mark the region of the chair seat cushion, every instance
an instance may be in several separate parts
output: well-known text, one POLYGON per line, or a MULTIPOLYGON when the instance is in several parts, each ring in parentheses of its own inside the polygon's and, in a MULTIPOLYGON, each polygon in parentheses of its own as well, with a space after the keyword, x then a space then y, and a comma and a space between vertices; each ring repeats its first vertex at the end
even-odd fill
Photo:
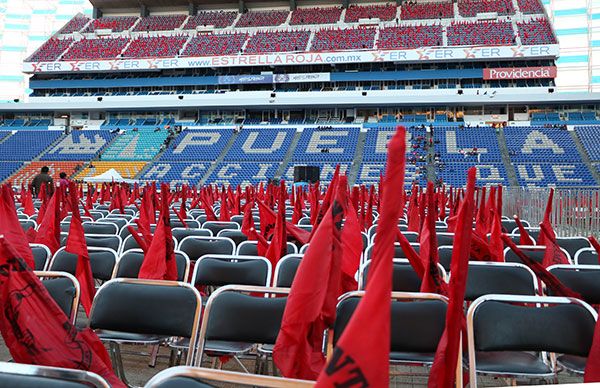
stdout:
POLYGON ((533 354, 525 352, 511 351, 507 351, 493 352, 477 352, 476 358, 476 363, 477 371, 481 373, 488 373, 506 375, 552 375, 552 371, 540 358, 533 354))
POLYGON ((102 330, 97 330, 96 332, 99 338, 103 341, 111 341, 121 343, 142 343, 146 344, 151 343, 159 343, 163 341, 168 337, 157 335, 153 335, 141 334, 125 332, 102 330))
POLYGON ((575 373, 580 374, 584 374, 585 368, 587 362, 587 358, 578 356, 570 355, 562 355, 557 357, 557 362, 562 366, 568 370, 575 373))
POLYGON ((253 348, 253 344, 249 343, 239 342, 219 341, 215 340, 210 340, 205 342, 205 351, 211 355, 239 354, 249 352, 253 348))

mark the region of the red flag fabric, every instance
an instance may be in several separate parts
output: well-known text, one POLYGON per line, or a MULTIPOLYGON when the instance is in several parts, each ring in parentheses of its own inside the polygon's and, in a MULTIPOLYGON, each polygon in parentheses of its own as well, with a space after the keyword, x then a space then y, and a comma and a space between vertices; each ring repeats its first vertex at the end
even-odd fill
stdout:
POLYGON ((281 181, 281 186, 279 196, 278 211, 273 236, 265 255, 267 259, 272 263, 273 272, 279 259, 287 254, 287 238, 285 214, 286 190, 284 181, 281 181))
POLYGON ((24 207, 23 212, 29 216, 31 216, 35 214, 35 210, 31 193, 27 190, 22 191, 23 209, 24 207))
POLYGON ((446 295, 447 293, 446 284, 439 273, 438 264, 439 260, 435 224, 437 216, 434 203, 434 187, 433 182, 429 181, 427 185, 426 199, 427 201, 427 210, 420 236, 420 254, 421 260, 424 266, 424 274, 422 280, 420 292, 435 293, 446 295))
POLYGON ((530 268, 540 280, 558 296, 572 297, 581 299, 581 295, 573 291, 561 283, 559 279, 551 273, 541 264, 525 255, 506 234, 502 234, 502 238, 505 244, 520 258, 522 262, 530 268))
POLYGON ((408 223, 407 228, 409 231, 418 232, 420 231, 419 207, 418 196, 418 186, 413 184, 409 201, 408 214, 408 223))
MULTIPOLYGON (((138 275, 140 279, 177 280, 178 276, 176 261, 174 251, 174 244, 170 225, 169 210, 169 200, 167 195, 161 195, 162 207, 159 221, 154 236, 146 254, 144 255, 144 259, 138 275)), ((168 193, 169 189, 168 185, 162 183, 161 188, 161 193, 168 193)))
POLYGON ((504 245, 501 238, 502 232, 502 227, 501 216, 502 208, 501 204, 502 198, 502 190, 500 185, 497 191, 490 195, 491 199, 496 193, 498 197, 497 202, 490 205, 490 215, 491 233, 489 246, 492 260, 498 262, 504 262, 504 245))
MULTIPOLYGON (((343 253, 341 265, 342 271, 342 288, 344 292, 357 290, 358 285, 355 279, 355 275, 358 269, 363 248, 361 227, 351 200, 346 198, 339 201, 342 202, 347 202, 347 207, 345 211, 345 220, 341 235, 341 240, 343 253)), ((347 186, 347 177, 343 176, 340 180, 340 191, 347 186)))
POLYGON ((344 214, 343 208, 337 201, 337 197, 318 225, 313 239, 300 264, 291 287, 283 317, 280 331, 273 352, 274 361, 284 377, 315 380, 326 362, 321 350, 324 330, 334 322, 337 298, 341 293, 341 262, 342 248, 340 238, 342 221, 344 214))
MULTIPOLYGON (((541 223, 546 225, 548 229, 552 231, 550 235, 555 236, 552 227, 550 219, 550 215, 552 211, 553 203, 554 192, 554 188, 550 188, 549 194, 545 211, 542 222, 541 223)), ((540 232, 538 236, 538 245, 546 245, 546 235, 540 232)))
POLYGON ((520 245, 535 245, 535 244, 534 240, 533 240, 517 215, 514 215, 513 217, 516 223, 519 230, 520 236, 520 245))
POLYGON ((458 212, 453 252, 451 260, 451 274, 449 289, 449 303, 446 316, 446 326, 435 355, 428 382, 428 387, 433 388, 454 387, 456 379, 456 371, 459 353, 461 333, 464 327, 464 294, 466 289, 469 255, 469 248, 471 244, 472 227, 474 208, 474 194, 476 175, 476 168, 472 167, 468 172, 466 196, 458 212))
POLYGON ((47 246, 53 254, 60 248, 60 222, 61 218, 60 215, 62 187, 57 187, 53 196, 50 200, 45 212, 44 217, 38 229, 38 233, 36 239, 36 243, 43 244, 47 246))
POLYGON ((352 386, 373 387, 389 387, 389 364, 391 321, 392 262, 394 254, 394 244, 403 195, 406 139, 404 127, 399 127, 395 135, 388 143, 388 152, 387 169, 385 177, 385 191, 382 200, 378 229, 365 295, 358 305, 340 338, 326 367, 321 371, 316 387, 348 387, 352 386))
MULTIPOLYGON (((173 207, 172 209, 173 211, 176 215, 178 219, 182 224, 184 228, 188 228, 188 226, 184 218, 182 218, 182 214, 181 209, 185 208, 184 207, 184 205, 182 205, 179 212, 173 207)), ((185 213, 185 211, 182 212, 185 213)))
POLYGON ((265 256, 266 252, 268 248, 268 241, 261 235, 256 231, 253 217, 252 213, 253 203, 249 202, 245 206, 243 222, 242 221, 241 231, 247 236, 249 240, 253 241, 257 241, 257 250, 259 256, 265 256))
POLYGON ((69 191, 72 213, 69 232, 65 248, 65 251, 78 256, 76 267, 76 277, 80 284, 81 292, 81 296, 80 300, 88 317, 91 310, 92 303, 95 293, 95 287, 93 275, 84 232, 79 212, 76 184, 70 181, 69 187, 69 191))
POLYGON ((112 387, 126 387, 114 374, 108 354, 95 333, 89 329, 79 332, 49 294, 47 290, 19 256, 18 252, 14 249, 6 238, 0 238, 0 262, 4 270, 0 272, 0 331, 14 361, 18 363, 78 369, 96 373, 106 379, 112 387))
POLYGON ((544 239, 546 248, 542 264, 545 268, 547 268, 552 265, 562 264, 569 265, 570 263, 565 253, 561 250, 556 241, 556 238, 553 231, 549 228, 548 224, 543 223, 539 225, 541 226, 540 235, 544 235, 544 239))
POLYGON ((127 228, 130 233, 130 234, 136 241, 138 245, 142 250, 145 255, 148 251, 148 243, 141 232, 136 231, 135 228, 131 225, 127 225, 127 228))
POLYGON ((224 187, 221 196, 221 204, 219 217, 219 221, 223 221, 226 222, 230 221, 231 217, 229 209, 229 205, 225 190, 224 187))
POLYGON ((0 235, 3 235, 11 243, 18 254, 27 264, 31 269, 35 268, 34 260, 31 249, 28 243, 30 241, 28 236, 29 235, 31 234, 35 237, 35 230, 32 234, 28 231, 28 235, 24 233, 18 219, 14 203, 12 191, 8 184, 1 186, 0 191, 0 235))
POLYGON ((590 243, 595 250, 599 257, 599 265, 600 263, 600 244, 596 239, 595 237, 590 235, 587 239, 591 242, 590 243))

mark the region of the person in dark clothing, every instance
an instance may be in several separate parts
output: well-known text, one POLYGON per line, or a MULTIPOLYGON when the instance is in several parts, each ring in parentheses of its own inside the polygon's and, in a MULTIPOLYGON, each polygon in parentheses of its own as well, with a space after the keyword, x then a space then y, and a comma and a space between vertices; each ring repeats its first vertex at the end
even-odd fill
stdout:
POLYGON ((47 184, 47 193, 52 195, 53 189, 53 180, 49 173, 49 167, 45 166, 41 168, 40 173, 36 175, 33 179, 31 183, 32 190, 34 197, 39 195, 42 184, 47 184))

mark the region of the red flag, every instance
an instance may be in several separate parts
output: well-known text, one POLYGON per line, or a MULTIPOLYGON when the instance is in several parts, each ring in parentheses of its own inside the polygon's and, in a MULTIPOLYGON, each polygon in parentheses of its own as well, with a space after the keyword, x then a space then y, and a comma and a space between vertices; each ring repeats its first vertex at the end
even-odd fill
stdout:
MULTIPOLYGON (((177 210, 173 207, 172 209, 173 211, 176 215, 179 220, 182 224, 184 228, 188 228, 188 226, 184 218, 182 218, 181 212, 175 211, 177 210)), ((182 208, 184 207, 182 204, 182 208)))
POLYGON ((581 299, 581 295, 571 290, 562 284, 558 278, 551 273, 541 264, 525 255, 506 234, 502 234, 502 238, 505 244, 520 258, 522 262, 530 268, 541 281, 543 281, 546 286, 552 290, 555 295, 569 297, 577 298, 581 299))
POLYGON ((514 215, 513 217, 518 227, 520 235, 520 245, 535 245, 535 244, 534 240, 533 240, 517 215, 514 215))
POLYGON ((327 365, 320 373, 316 387, 349 387, 355 385, 365 387, 389 387, 389 366, 391 319, 392 264, 398 219, 400 215, 404 184, 405 133, 404 127, 398 127, 397 132, 388 144, 388 158, 385 179, 385 187, 375 244, 365 295, 359 303, 338 342, 332 356, 327 365))
POLYGON ((257 241, 257 250, 259 256, 265 256, 267 250, 269 245, 267 240, 261 235, 256 231, 253 217, 252 212, 253 204, 252 202, 248 202, 245 207, 243 220, 241 228, 242 233, 243 233, 247 236, 249 240, 253 241, 257 241))
MULTIPOLYGON (((160 218, 152 242, 148 248, 148 252, 144 255, 144 259, 138 275, 140 279, 177 280, 178 276, 176 261, 174 251, 174 244, 170 225, 169 212, 169 200, 167 195, 161 195, 162 205, 160 218)), ((162 183, 161 188, 161 193, 168 193, 169 189, 168 185, 162 183)))
POLYGON ((596 239, 595 237, 590 235, 587 239, 591 242, 590 243, 595 250, 596 252, 599 256, 599 265, 600 263, 600 244, 596 239))
POLYGON ((427 185, 426 199, 427 201, 427 212, 420 235, 420 254, 421 260, 424 266, 424 275, 422 279, 420 292, 435 293, 446 295, 447 291, 446 284, 439 273, 438 264, 439 261, 435 225, 437 214, 434 203, 434 187, 433 182, 429 181, 427 185))
POLYGON ((341 260, 342 250, 340 238, 340 230, 343 217, 343 207, 338 203, 336 198, 318 225, 313 239, 300 264, 291 287, 283 317, 280 331, 273 352, 274 361, 284 377, 314 380, 326 363, 321 350, 324 330, 334 323, 337 298, 341 293, 341 260))
MULTIPOLYGON (((31 269, 35 268, 34 260, 31 249, 28 243, 30 241, 23 231, 18 219, 14 203, 12 191, 9 185, 5 184, 0 189, 0 235, 3 235, 6 240, 10 242, 18 254, 27 264, 31 269)), ((35 235, 35 231, 33 231, 33 235, 35 235)))
POLYGON ((226 194, 224 187, 221 196, 221 205, 220 210, 219 221, 223 221, 228 222, 231 218, 229 210, 229 206, 226 194))
POLYGON ((548 224, 543 223, 539 225, 541 226, 540 235, 544 235, 545 244, 546 248, 542 264, 545 268, 547 268, 552 265, 562 264, 569 265, 570 263, 566 255, 560 248, 556 242, 556 238, 550 228, 549 230, 548 224))
POLYGON ((463 310, 469 259, 469 248, 471 244, 472 227, 474 208, 474 194, 476 175, 476 168, 472 167, 468 170, 467 189, 466 196, 458 212, 454 247, 451 260, 451 274, 449 289, 449 303, 446 316, 446 327, 438 345, 428 382, 428 387, 434 388, 445 387, 453 387, 455 382, 461 335, 465 323, 463 310))
MULTIPOLYGON (((302 211, 302 202, 303 202, 302 198, 299 193, 295 198, 294 207, 294 208, 292 216, 292 223, 294 224, 298 224, 298 222, 302 217, 303 216, 302 211)), ((292 193, 294 193, 294 191, 292 188, 292 193)), ((297 192, 300 193, 300 191, 297 192)))
POLYGON ((60 248, 60 222, 61 218, 60 214, 61 202, 61 194, 63 190, 63 187, 57 187, 53 196, 50 200, 43 219, 38 229, 38 233, 36 238, 36 242, 47 246, 53 254, 60 248))
POLYGON ((501 238, 502 232, 502 226, 501 217, 502 207, 501 203, 502 199, 502 189, 500 185, 497 192, 493 191, 490 196, 491 199, 496 193, 498 196, 497 203, 491 203, 490 208, 490 214, 491 234, 489 248, 490 246, 491 260, 498 262, 504 262, 504 245, 501 238))
POLYGON ((23 208, 24 208, 23 212, 29 216, 31 216, 35 214, 35 210, 31 193, 27 190, 23 190, 22 193, 22 198, 23 208))
MULTIPOLYGON (((552 211, 553 200, 554 194, 554 188, 550 188, 549 194, 545 211, 542 222, 541 223, 547 226, 547 230, 551 231, 551 236, 555 237, 550 220, 550 215, 552 211)), ((546 235, 540 231, 538 238, 538 245, 546 245, 546 235)))
POLYGON ((69 192, 72 212, 69 232, 65 248, 65 251, 78 256, 76 267, 76 277, 80 284, 81 290, 81 302, 87 315, 89 316, 95 292, 95 286, 88 252, 84 233, 78 208, 78 202, 76 186, 75 182, 69 182, 69 192))
POLYGON ((285 183, 282 179, 279 196, 278 212, 272 239, 266 252, 265 257, 271 262, 273 271, 274 270, 278 261, 287 254, 287 238, 285 214, 286 191, 285 187, 285 183))
POLYGON ((401 233, 400 229, 397 229, 397 240, 415 272, 420 279, 423 279, 425 272, 424 264, 419 256, 419 255, 411 245, 405 235, 401 233))
POLYGON ((408 214, 408 224, 407 228, 409 231, 418 232, 420 231, 419 207, 418 196, 418 185, 413 184, 411 193, 409 201, 408 214))
MULTIPOLYGON (((127 228, 130 233, 130 234, 136 241, 138 245, 142 250, 145 255, 148 251, 148 242, 143 235, 143 234, 135 230, 135 228, 131 225, 127 225, 127 228)), ((150 241, 151 243, 151 238, 150 241)))
POLYGON ((358 285, 355 279, 355 275, 358 270, 363 247, 361 229, 355 210, 351 201, 348 197, 347 180, 347 176, 342 175, 338 184, 337 202, 344 208, 345 220, 341 233, 342 255, 341 267, 342 271, 342 288, 343 292, 353 291, 358 289, 358 285))
POLYGON ((0 262, 4 270, 0 272, 0 331, 14 361, 18 363, 78 369, 97 373, 109 382, 112 387, 126 387, 114 374, 108 354, 95 333, 89 329, 79 332, 49 294, 45 287, 24 262, 16 251, 5 238, 0 238, 0 262))

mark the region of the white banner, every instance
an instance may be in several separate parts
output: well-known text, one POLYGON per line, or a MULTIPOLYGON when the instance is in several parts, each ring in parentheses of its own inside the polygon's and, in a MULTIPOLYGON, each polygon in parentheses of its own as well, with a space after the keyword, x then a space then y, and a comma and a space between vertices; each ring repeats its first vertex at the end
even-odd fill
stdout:
POLYGON ((27 62, 23 64, 23 71, 27 73, 48 72, 76 72, 121 71, 161 69, 206 68, 242 66, 266 66, 353 63, 388 62, 450 61, 472 60, 476 59, 485 60, 517 58, 538 58, 559 57, 559 45, 535 45, 533 46, 466 47, 424 48, 409 50, 392 50, 323 52, 317 53, 283 53, 248 55, 171 58, 128 59, 52 62, 27 62))

